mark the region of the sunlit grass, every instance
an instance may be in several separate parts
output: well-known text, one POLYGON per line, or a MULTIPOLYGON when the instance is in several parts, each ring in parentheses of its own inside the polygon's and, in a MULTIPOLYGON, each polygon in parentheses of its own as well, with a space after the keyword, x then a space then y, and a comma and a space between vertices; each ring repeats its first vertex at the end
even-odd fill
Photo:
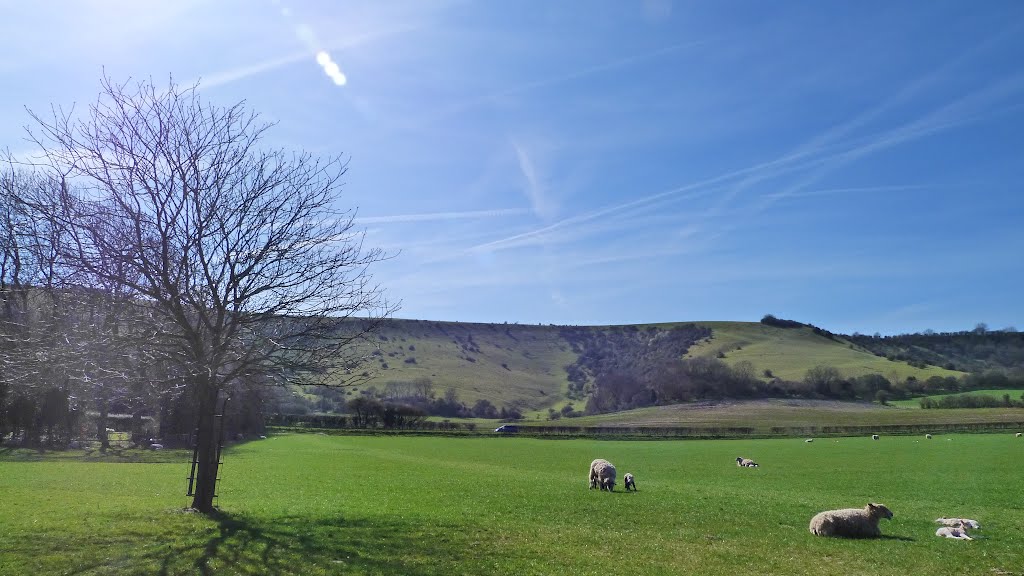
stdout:
MULTIPOLYGON (((963 395, 982 395, 1002 399, 1004 395, 1008 394, 1012 400, 1019 401, 1024 393, 1023 389, 986 389, 984 390, 975 390, 955 393, 941 394, 926 396, 932 400, 938 400, 946 396, 963 395)), ((891 401, 890 404, 905 408, 920 408, 920 404, 921 398, 906 399, 908 400, 891 401)))
POLYGON ((768 440, 640 442, 506 438, 363 437, 294 435, 239 446, 227 452, 219 501, 223 514, 212 518, 182 512, 187 459, 174 463, 81 462, 67 456, 53 460, 26 460, 7 453, 0 461, 0 574, 82 573, 87 574, 594 574, 886 574, 991 573, 1016 570, 1024 564, 1024 512, 1018 502, 1024 486, 1018 463, 1024 444, 1010 435, 979 435, 924 438, 844 438, 807 444, 798 439, 768 440), (861 505, 870 500, 886 503, 896 514, 882 529, 891 538, 869 542, 812 538, 807 529, 808 518, 821 509, 861 505), (603 493, 586 489, 586 468, 593 457, 604 457, 637 476, 639 493, 603 493), (956 542, 935 538, 933 519, 944 514, 977 517, 984 527, 977 542, 956 542), (761 468, 739 469, 735 456, 753 457, 761 468))

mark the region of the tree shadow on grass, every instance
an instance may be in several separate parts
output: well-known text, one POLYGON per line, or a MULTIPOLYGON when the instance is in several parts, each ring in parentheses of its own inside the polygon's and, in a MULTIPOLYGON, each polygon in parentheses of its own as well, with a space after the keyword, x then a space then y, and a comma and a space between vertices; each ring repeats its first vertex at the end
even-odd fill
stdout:
MULTIPOLYGON (((207 541, 199 557, 192 556, 191 572, 207 575, 229 573, 255 573, 273 575, 323 573, 388 574, 422 575, 450 573, 483 556, 491 556, 496 550, 480 550, 482 544, 463 528, 419 525, 397 520, 348 520, 340 517, 312 518, 300 516, 258 519, 239 514, 219 512, 210 517, 218 523, 218 532, 207 541)), ((177 555, 169 555, 162 560, 161 574, 178 574, 185 569, 177 555)))

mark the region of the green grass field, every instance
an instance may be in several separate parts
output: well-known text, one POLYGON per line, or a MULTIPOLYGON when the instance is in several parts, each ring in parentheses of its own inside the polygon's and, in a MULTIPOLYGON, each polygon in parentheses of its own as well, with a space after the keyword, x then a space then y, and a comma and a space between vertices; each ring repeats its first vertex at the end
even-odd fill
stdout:
POLYGON ((911 375, 922 381, 934 376, 962 376, 963 373, 932 366, 921 369, 900 361, 890 361, 849 343, 839 343, 818 335, 809 328, 784 329, 751 322, 728 322, 712 321, 696 323, 713 329, 712 339, 690 349, 688 356, 716 356, 721 352, 725 354, 723 361, 731 365, 744 361, 750 362, 754 367, 756 375, 760 377, 765 370, 771 370, 774 376, 790 380, 802 380, 809 369, 819 365, 835 366, 845 378, 876 373, 891 379, 904 379, 911 375))
POLYGON ((215 519, 182 512, 186 454, 169 452, 146 456, 146 463, 126 463, 126 454, 85 462, 75 453, 54 457, 7 451, 0 454, 0 574, 538 574, 1015 574, 1024 567, 1024 509, 1019 505, 1024 479, 1018 468, 1024 442, 1008 434, 913 438, 845 438, 808 444, 798 440, 672 441, 637 442, 511 438, 354 437, 311 435, 280 436, 235 447, 227 451, 219 502, 223 513, 215 519), (807 532, 808 519, 819 510, 862 505, 870 500, 888 504, 896 518, 883 523, 884 539, 855 541, 814 537, 807 532), (639 493, 604 493, 586 489, 586 466, 598 456, 636 474, 639 493), (959 514, 981 520, 980 539, 964 543, 934 537, 934 518, 959 514), (755 458, 762 467, 742 470, 734 465, 736 455, 755 458))
POLYGON ((733 400, 718 402, 704 402, 651 407, 612 413, 560 420, 557 424, 568 426, 680 427, 736 427, 751 426, 765 434, 771 427, 872 426, 916 424, 962 424, 1008 422, 1019 422, 1024 428, 1024 410, 1017 408, 1000 408, 923 410, 856 402, 791 399, 763 399, 759 400, 733 400))
MULTIPOLYGON (((975 390, 963 392, 944 394, 926 396, 934 401, 947 396, 962 395, 982 395, 1002 399, 1005 394, 1009 394, 1012 400, 1020 400, 1024 391, 1021 389, 989 389, 985 390, 975 390)), ((921 398, 906 399, 908 400, 891 401, 890 404, 904 408, 920 408, 920 402, 921 398)))

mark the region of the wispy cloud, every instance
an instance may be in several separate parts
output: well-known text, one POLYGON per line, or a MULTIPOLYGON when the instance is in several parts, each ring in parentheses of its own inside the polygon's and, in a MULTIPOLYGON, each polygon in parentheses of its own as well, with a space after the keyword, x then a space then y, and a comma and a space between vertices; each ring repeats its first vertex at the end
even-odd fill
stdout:
POLYGON ((706 39, 677 43, 653 50, 577 69, 560 74, 519 83, 460 101, 440 110, 422 117, 404 128, 411 130, 420 129, 437 122, 481 105, 497 101, 506 97, 529 92, 538 89, 557 85, 619 69, 706 44, 706 39))
POLYGON ((795 198, 822 197, 853 194, 862 194, 919 190, 929 188, 929 186, 921 185, 882 185, 875 186, 836 188, 787 193, 783 192, 765 194, 760 197, 764 198, 795 198))
POLYGON ((243 65, 230 69, 202 76, 199 80, 201 88, 211 88, 225 85, 305 61, 322 66, 317 60, 319 52, 346 50, 414 30, 420 27, 412 24, 392 26, 354 36, 343 41, 331 43, 325 46, 310 44, 307 39, 302 42, 308 45, 305 49, 281 56, 243 65))
POLYGON ((543 220, 548 220, 554 216, 555 209, 547 194, 545 181, 539 173, 530 155, 524 146, 515 140, 511 140, 511 144, 516 154, 518 165, 524 180, 524 192, 530 203, 533 213, 543 220))
POLYGON ((526 209, 516 208, 500 209, 469 211, 445 212, 394 215, 370 217, 358 217, 353 220, 355 224, 363 225, 368 224, 385 224, 419 222, 458 220, 474 220, 518 216, 530 213, 526 209))

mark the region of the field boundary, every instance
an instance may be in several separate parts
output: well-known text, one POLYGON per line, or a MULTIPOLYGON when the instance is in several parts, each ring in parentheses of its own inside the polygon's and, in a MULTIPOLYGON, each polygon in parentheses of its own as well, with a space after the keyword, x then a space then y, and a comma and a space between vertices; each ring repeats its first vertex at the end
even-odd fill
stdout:
POLYGON ((486 429, 404 430, 283 426, 268 427, 273 432, 314 433, 335 435, 380 436, 514 437, 555 438, 640 439, 708 439, 830 437, 869 436, 873 434, 898 435, 911 435, 953 433, 1004 433, 1024 430, 1024 421, 1003 421, 1001 422, 883 425, 796 426, 748 427, 649 427, 641 426, 631 427, 615 426, 595 427, 539 426, 521 425, 517 434, 502 434, 486 429))

